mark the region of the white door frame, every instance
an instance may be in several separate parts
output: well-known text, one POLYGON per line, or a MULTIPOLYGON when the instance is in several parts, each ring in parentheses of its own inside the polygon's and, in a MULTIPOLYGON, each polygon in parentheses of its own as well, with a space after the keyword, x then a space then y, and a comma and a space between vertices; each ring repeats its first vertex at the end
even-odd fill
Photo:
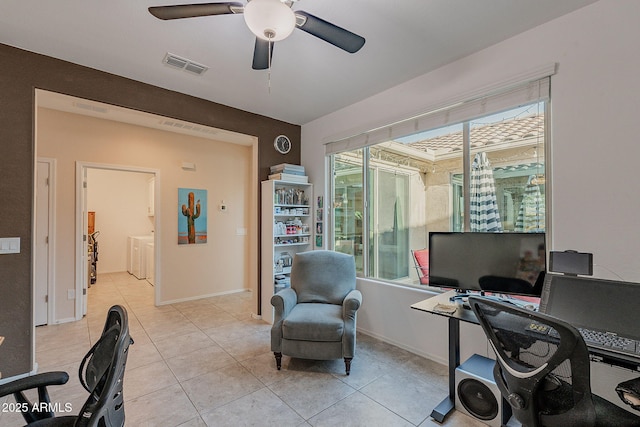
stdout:
POLYGON ((76 249, 76 263, 75 286, 76 293, 75 306, 76 320, 80 320, 86 311, 85 300, 83 292, 88 279, 87 274, 87 252, 88 236, 86 239, 86 217, 84 210, 86 203, 86 193, 84 186, 87 169, 98 169, 131 172, 138 172, 151 174, 155 175, 154 198, 154 292, 154 304, 159 306, 161 291, 161 276, 160 271, 161 241, 160 216, 160 190, 161 186, 159 169, 155 169, 124 165, 117 165, 76 161, 76 213, 75 217, 76 229, 75 235, 76 249))
MULTIPOLYGON (((37 157, 35 172, 37 175, 37 163, 47 163, 49 167, 48 199, 48 247, 48 259, 47 280, 48 284, 47 289, 47 324, 51 325, 55 323, 55 258, 55 245, 56 239, 55 235, 56 225, 55 216, 56 208, 55 204, 56 200, 56 159, 44 157, 37 157)), ((36 255, 35 227, 36 215, 34 215, 33 242, 32 253, 36 255)), ((36 277, 36 257, 34 256, 32 267, 32 277, 36 277)), ((35 315, 36 305, 34 300, 33 309, 33 320, 35 325, 36 313, 35 315)), ((36 284, 34 279, 32 284, 34 289, 33 291, 34 299, 36 294, 35 290, 36 284)), ((34 179, 34 185, 37 189, 37 181, 34 179)), ((36 203, 35 210, 39 209, 36 203)), ((34 195, 34 201, 36 196, 34 195)))

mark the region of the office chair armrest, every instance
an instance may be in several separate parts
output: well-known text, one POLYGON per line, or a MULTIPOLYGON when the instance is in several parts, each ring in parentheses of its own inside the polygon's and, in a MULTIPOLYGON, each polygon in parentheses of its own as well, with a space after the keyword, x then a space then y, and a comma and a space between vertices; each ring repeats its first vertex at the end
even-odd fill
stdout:
POLYGON ((69 376, 66 372, 60 371, 55 371, 53 372, 48 372, 34 375, 19 379, 0 385, 0 397, 31 389, 55 385, 62 385, 68 382, 69 376))
POLYGON ((345 319, 355 317, 355 314, 361 305, 362 301, 362 293, 358 290, 351 290, 347 295, 343 301, 343 316, 345 319))
POLYGON ((285 288, 272 296, 271 300, 271 304, 274 308, 274 323, 278 320, 284 319, 289 313, 292 309, 297 303, 297 295, 295 291, 291 288, 285 288))
POLYGON ((617 385, 615 389, 618 395, 623 402, 631 407, 636 410, 640 411, 640 378, 635 378, 621 383, 617 385))

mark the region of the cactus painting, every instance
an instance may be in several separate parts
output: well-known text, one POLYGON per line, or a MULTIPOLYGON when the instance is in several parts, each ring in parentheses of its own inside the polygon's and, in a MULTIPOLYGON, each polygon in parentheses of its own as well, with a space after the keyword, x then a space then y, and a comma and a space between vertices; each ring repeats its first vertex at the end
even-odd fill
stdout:
POLYGON ((207 242, 207 190, 188 189, 178 188, 178 244, 198 244, 207 242))

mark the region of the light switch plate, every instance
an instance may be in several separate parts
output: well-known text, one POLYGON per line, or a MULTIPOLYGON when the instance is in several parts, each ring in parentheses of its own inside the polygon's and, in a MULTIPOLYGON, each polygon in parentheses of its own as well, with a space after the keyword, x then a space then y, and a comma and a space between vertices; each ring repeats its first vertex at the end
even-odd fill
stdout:
POLYGON ((0 238, 0 254, 5 254, 20 253, 20 237, 13 237, 11 238, 0 238))

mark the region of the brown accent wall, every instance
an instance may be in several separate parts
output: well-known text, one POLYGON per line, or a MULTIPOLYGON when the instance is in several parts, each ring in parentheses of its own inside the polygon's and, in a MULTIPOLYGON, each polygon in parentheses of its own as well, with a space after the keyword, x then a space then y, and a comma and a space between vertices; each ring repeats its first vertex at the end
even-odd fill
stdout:
POLYGON ((300 163, 300 126, 280 121, 89 68, 0 44, 0 206, 0 237, 21 237, 21 250, 20 254, 0 255, 0 336, 6 336, 0 351, 0 370, 3 378, 29 372, 33 366, 32 283, 32 246, 34 155, 34 133, 35 89, 47 90, 237 132, 257 136, 259 140, 258 156, 259 180, 267 179, 270 165, 283 162, 300 163), (287 155, 279 155, 273 148, 273 139, 280 134, 287 134, 291 139, 293 147, 287 155))

